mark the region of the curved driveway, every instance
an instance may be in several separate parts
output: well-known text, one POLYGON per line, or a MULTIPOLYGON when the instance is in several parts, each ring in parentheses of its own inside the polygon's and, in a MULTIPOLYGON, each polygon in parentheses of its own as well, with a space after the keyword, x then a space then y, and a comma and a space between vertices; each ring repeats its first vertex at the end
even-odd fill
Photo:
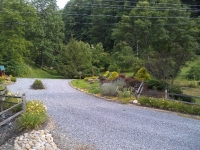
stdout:
POLYGON ((68 83, 72 80, 52 79, 41 79, 46 86, 46 90, 34 90, 30 89, 30 85, 33 83, 35 79, 18 79, 17 83, 8 86, 8 89, 12 92, 20 92, 20 94, 25 93, 27 97, 27 100, 42 100, 47 106, 49 115, 53 117, 57 124, 62 130, 61 132, 65 133, 78 142, 96 146, 95 149, 102 150, 200 150, 200 121, 188 118, 178 116, 172 113, 168 113, 142 107, 125 105, 107 101, 83 93, 73 88, 68 83))

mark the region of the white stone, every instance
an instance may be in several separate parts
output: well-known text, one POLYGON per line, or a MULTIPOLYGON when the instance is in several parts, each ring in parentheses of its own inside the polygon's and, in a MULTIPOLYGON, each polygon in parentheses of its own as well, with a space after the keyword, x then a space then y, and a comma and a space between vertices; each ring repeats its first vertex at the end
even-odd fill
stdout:
POLYGON ((138 100, 133 100, 133 103, 136 104, 138 103, 138 100))

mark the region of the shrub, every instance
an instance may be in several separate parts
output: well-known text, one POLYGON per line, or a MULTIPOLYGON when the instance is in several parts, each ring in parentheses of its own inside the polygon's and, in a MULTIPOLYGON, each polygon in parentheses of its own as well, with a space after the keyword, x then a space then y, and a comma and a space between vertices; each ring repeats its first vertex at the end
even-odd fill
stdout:
POLYGON ((131 87, 125 88, 127 87, 123 87, 121 88, 117 88, 117 92, 119 97, 121 98, 125 98, 130 97, 133 95, 133 88, 131 87))
POLYGON ((191 68, 187 73, 186 77, 189 79, 194 80, 200 80, 200 72, 199 74, 200 70, 200 66, 195 66, 191 67, 191 68))
POLYGON ((37 79, 36 79, 32 85, 31 87, 34 89, 44 89, 45 88, 41 80, 37 79))
POLYGON ((164 83, 160 81, 155 79, 150 79, 152 80, 148 80, 146 81, 146 85, 147 85, 149 89, 154 89, 155 91, 155 89, 160 91, 165 90, 165 88, 164 83))
POLYGON ((144 67, 143 67, 141 68, 140 68, 136 74, 136 78, 140 80, 145 80, 143 81, 150 80, 151 79, 150 74, 146 71, 148 70, 144 67))
POLYGON ((125 77, 126 85, 127 87, 131 87, 129 86, 134 87, 138 87, 140 85, 141 81, 131 76, 130 76, 126 78, 125 77))
POLYGON ((120 72, 119 66, 115 63, 114 64, 110 64, 108 67, 108 70, 112 72, 115 71, 120 72))
POLYGON ((0 83, 4 83, 6 79, 5 76, 0 76, 0 83))
POLYGON ((187 95, 183 94, 181 93, 183 93, 181 89, 177 87, 172 87, 169 92, 170 93, 169 96, 170 96, 176 100, 184 101, 189 102, 195 102, 195 100, 191 97, 187 95))
POLYGON ((181 102, 175 101, 170 101, 162 99, 151 98, 145 97, 140 97, 138 100, 138 101, 141 105, 150 107, 163 109, 168 110, 175 111, 188 114, 196 115, 200 115, 200 106, 195 105, 191 105, 185 104, 181 102))
MULTIPOLYGON (((10 97, 6 97, 5 101, 6 101, 3 105, 4 110, 5 110, 13 106, 14 104, 12 103, 17 103, 21 102, 21 99, 19 98, 10 97), (5 103, 7 102, 12 102, 10 103, 5 103)), ((22 106, 20 105, 16 107, 11 110, 11 111, 15 113, 16 112, 18 112, 22 110, 22 106)))
POLYGON ((114 71, 114 72, 111 73, 109 77, 109 80, 113 80, 117 78, 118 78, 119 74, 118 73, 114 71))
POLYGON ((124 74, 119 74, 119 78, 121 78, 125 79, 126 75, 124 74))
POLYGON ((107 85, 103 85, 101 89, 102 95, 105 96, 116 96, 117 94, 117 90, 116 92, 117 86, 116 85, 111 83, 107 83, 107 85))
POLYGON ((10 77, 10 79, 12 82, 16 82, 17 81, 16 77, 10 77))
POLYGON ((27 109, 26 112, 21 115, 17 120, 17 126, 19 130, 28 129, 33 129, 38 128, 41 124, 45 122, 47 118, 46 109, 42 102, 34 100, 30 101, 28 101, 26 105, 27 109))
POLYGON ((86 77, 85 76, 84 81, 89 81, 87 80, 91 77, 86 77))
POLYGON ((116 96, 117 94, 117 87, 121 87, 125 85, 125 81, 122 79, 118 79, 110 83, 105 83, 107 84, 103 85, 101 89, 102 95, 109 96, 116 96))
POLYGON ((5 90, 5 86, 1 85, 0 86, 0 91, 4 91, 5 90))
POLYGON ((108 77, 110 72, 108 71, 106 71, 103 76, 103 77, 107 78, 108 77))

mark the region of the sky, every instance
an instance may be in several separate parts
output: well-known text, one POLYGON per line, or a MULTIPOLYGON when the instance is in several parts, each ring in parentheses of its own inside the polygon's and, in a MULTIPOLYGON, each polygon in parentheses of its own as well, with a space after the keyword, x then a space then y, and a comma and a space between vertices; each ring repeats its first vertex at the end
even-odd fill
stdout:
POLYGON ((63 9, 68 1, 71 1, 69 0, 57 0, 57 4, 60 9, 63 9))

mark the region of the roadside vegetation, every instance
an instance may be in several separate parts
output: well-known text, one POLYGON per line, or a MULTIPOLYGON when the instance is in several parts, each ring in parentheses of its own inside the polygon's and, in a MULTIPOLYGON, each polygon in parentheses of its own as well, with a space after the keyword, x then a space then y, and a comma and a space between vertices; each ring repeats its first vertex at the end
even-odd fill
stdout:
POLYGON ((111 99, 118 102, 126 104, 136 99, 135 94, 135 88, 142 82, 140 81, 145 81, 147 89, 154 91, 159 92, 158 94, 162 93, 162 98, 158 95, 155 94, 154 97, 142 96, 138 99, 139 105, 150 107, 167 110, 188 114, 195 115, 200 115, 200 86, 198 85, 198 81, 192 81, 184 79, 182 83, 180 79, 176 79, 170 90, 170 100, 165 100, 163 91, 169 86, 168 83, 162 81, 154 78, 152 79, 146 69, 143 67, 136 72, 134 76, 126 76, 126 74, 119 74, 116 72, 112 72, 106 71, 102 76, 98 76, 86 77, 82 80, 78 79, 72 81, 71 84, 75 87, 85 92, 96 95, 96 96, 100 96, 111 99), (197 97, 189 97, 189 95, 195 96, 197 97))

